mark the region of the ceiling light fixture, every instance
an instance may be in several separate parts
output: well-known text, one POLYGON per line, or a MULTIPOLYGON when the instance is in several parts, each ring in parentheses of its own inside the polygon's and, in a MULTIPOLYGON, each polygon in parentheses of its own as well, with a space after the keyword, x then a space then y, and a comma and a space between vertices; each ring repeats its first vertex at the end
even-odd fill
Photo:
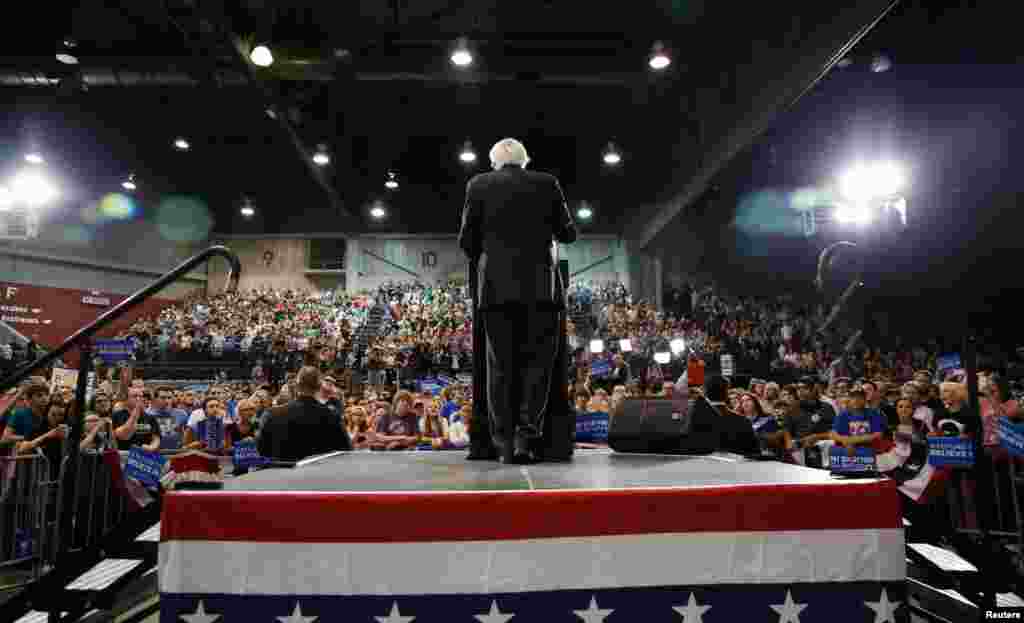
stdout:
POLYGON ((460 160, 464 163, 472 163, 476 161, 477 157, 470 141, 468 139, 464 144, 459 156, 460 160))
POLYGON ((56 60, 64 64, 71 65, 75 65, 79 62, 77 57, 73 55, 66 53, 56 53, 56 60))
POLYGON ((255 215, 255 210, 253 205, 251 201, 247 196, 243 200, 243 204, 240 209, 241 215, 246 218, 250 218, 255 215))
POLYGON ((56 188, 46 179, 35 171, 24 171, 15 177, 11 185, 12 197, 14 201, 21 202, 33 206, 38 206, 56 199, 59 194, 56 188))
POLYGON ((45 161, 41 154, 35 152, 31 152, 26 154, 24 158, 29 163, 38 165, 45 164, 45 161))
POLYGON ((319 144, 317 148, 317 152, 313 155, 312 160, 314 163, 320 166, 327 166, 330 162, 330 158, 325 144, 319 144))
POLYGON ((386 214, 385 210, 382 206, 378 204, 371 208, 370 215, 375 219, 379 220, 383 218, 386 214))
POLYGON ((134 174, 130 174, 127 180, 122 183, 122 187, 127 190, 132 191, 136 190, 137 187, 134 180, 134 174))
POLYGON ((589 220, 593 216, 593 212, 591 208, 587 207, 582 207, 577 210, 577 217, 583 220, 589 220))
POLYGON ((190 149, 190 145, 188 141, 181 137, 177 137, 174 142, 174 147, 179 150, 186 151, 190 149))
POLYGON ((468 47, 468 41, 464 38, 460 38, 456 43, 455 49, 450 57, 451 62, 458 67, 467 67, 473 63, 473 56, 468 47))
POLYGON ((398 189, 399 185, 396 179, 396 176, 394 172, 389 172, 387 181, 385 183, 386 188, 393 190, 398 189))
POLYGON ((655 70, 662 70, 666 68, 671 64, 671 60, 662 42, 658 41, 652 45, 652 53, 649 58, 648 63, 651 68, 655 70))
POLYGON ((260 67, 268 67, 273 64, 274 60, 273 56, 269 48, 264 45, 258 45, 252 49, 250 56, 250 60, 256 65, 260 67))
POLYGON ((610 142, 607 147, 604 153, 603 158, 604 163, 611 166, 618 165, 622 159, 621 155, 613 143, 610 142))

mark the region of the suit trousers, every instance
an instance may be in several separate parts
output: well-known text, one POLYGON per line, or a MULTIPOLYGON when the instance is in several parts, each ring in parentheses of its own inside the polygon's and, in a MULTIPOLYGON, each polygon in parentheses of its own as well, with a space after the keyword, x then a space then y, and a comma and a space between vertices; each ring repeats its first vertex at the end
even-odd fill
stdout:
POLYGON ((557 355, 559 318, 557 311, 541 310, 525 304, 506 304, 498 308, 492 308, 482 311, 486 341, 487 365, 487 400, 492 439, 500 449, 505 441, 511 442, 517 437, 524 441, 539 437, 543 430, 543 418, 545 414, 557 355))

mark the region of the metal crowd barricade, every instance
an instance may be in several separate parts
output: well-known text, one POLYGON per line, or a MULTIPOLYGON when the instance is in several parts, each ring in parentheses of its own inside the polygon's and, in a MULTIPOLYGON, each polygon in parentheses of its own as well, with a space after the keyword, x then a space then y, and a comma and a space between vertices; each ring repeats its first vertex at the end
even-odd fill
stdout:
POLYGON ((50 531, 46 529, 56 517, 57 482, 46 457, 40 453, 0 457, 0 588, 6 589, 17 588, 38 579, 49 561, 46 554, 54 550, 49 542, 50 531))
MULTIPOLYGON (((58 552, 60 544, 60 513, 71 513, 73 529, 68 547, 68 552, 75 552, 95 544, 127 516, 128 509, 125 497, 116 490, 111 466, 104 461, 103 451, 84 450, 76 454, 65 456, 60 469, 60 502, 65 499, 63 493, 70 460, 74 459, 78 461, 71 508, 58 508, 58 515, 50 527, 52 531, 53 553, 58 552)), ((125 457, 121 455, 119 460, 123 467, 125 457)))

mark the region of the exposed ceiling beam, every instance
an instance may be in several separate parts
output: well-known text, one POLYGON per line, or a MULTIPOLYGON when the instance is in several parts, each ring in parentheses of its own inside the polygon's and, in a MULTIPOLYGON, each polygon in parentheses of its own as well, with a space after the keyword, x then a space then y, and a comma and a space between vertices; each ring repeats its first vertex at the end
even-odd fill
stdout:
MULTIPOLYGON (((726 135, 713 142, 703 158, 700 166, 678 194, 668 201, 654 207, 652 216, 626 229, 624 236, 637 242, 639 248, 646 248, 662 229, 708 189, 715 175, 725 168, 729 161, 766 131, 781 113, 791 108, 841 60, 865 36, 898 4, 899 0, 874 0, 839 12, 832 23, 816 30, 811 41, 791 55, 798 60, 785 71, 783 77, 761 92, 758 103, 744 118, 736 120, 726 135), (838 48, 834 43, 838 40, 844 41, 838 48)), ((766 67, 762 74, 768 80, 782 68, 770 73, 766 67)))

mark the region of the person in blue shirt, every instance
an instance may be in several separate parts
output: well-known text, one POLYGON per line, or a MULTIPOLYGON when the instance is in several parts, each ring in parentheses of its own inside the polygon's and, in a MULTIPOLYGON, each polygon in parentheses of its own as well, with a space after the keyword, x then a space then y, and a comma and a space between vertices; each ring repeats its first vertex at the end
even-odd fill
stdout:
POLYGON ((184 435, 184 429, 189 419, 189 414, 183 410, 172 407, 173 395, 173 389, 163 387, 158 389, 151 408, 145 413, 155 418, 159 424, 161 437, 160 450, 176 450, 181 449, 184 435))
POLYGON ((849 392, 849 398, 848 409, 840 413, 833 422, 833 439, 836 444, 850 448, 858 446, 869 446, 881 438, 885 431, 885 419, 879 411, 865 408, 866 400, 865 394, 861 388, 855 388, 849 392))

